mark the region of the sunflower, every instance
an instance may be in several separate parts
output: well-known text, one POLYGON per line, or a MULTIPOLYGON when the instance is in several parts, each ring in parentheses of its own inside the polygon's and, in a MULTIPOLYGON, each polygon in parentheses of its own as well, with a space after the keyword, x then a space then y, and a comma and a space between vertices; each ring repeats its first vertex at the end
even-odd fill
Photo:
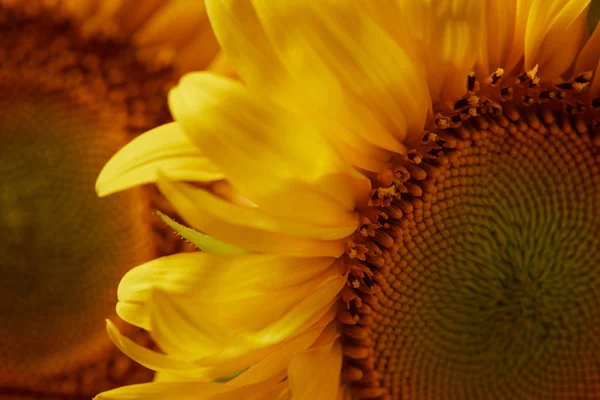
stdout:
POLYGON ((130 341, 109 320, 107 329, 114 343, 134 360, 158 372, 155 382, 125 387, 100 394, 97 399, 576 399, 600 399, 600 212, 600 78, 596 78, 600 53, 600 30, 589 36, 587 22, 589 1, 545 0, 470 1, 208 0, 208 14, 220 44, 239 75, 239 81, 204 72, 186 74, 168 96, 174 120, 136 138, 108 162, 97 180, 97 192, 102 196, 154 181, 184 221, 163 217, 167 224, 203 251, 161 257, 128 271, 119 286, 117 312, 121 318, 150 332, 161 351, 151 351, 130 341))
POLYGON ((160 220, 149 221, 145 211, 158 208, 168 212, 158 195, 148 189, 132 191, 107 200, 98 199, 93 188, 96 177, 109 157, 132 138, 154 126, 170 121, 166 97, 168 89, 187 71, 206 68, 219 50, 202 3, 173 0, 131 1, 92 1, 0 0, 0 266, 0 396, 92 396, 111 387, 151 379, 151 372, 138 367, 114 347, 106 335, 103 319, 114 314, 116 288, 123 274, 132 267, 156 257, 182 250, 175 235, 169 237, 160 220))

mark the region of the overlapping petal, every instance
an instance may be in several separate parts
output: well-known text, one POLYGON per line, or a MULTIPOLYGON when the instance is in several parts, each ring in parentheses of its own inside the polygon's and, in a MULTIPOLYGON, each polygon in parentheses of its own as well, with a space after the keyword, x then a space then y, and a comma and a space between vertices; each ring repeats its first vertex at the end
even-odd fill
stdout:
POLYGON ((579 55, 575 64, 574 70, 574 74, 579 74, 588 71, 593 71, 593 79, 589 88, 588 95, 589 102, 600 95, 600 29, 596 28, 584 46, 579 55))
MULTIPOLYGON (((570 70, 586 36, 584 25, 588 0, 511 0, 507 2, 458 0, 357 2, 326 1, 215 0, 208 3, 208 10, 226 58, 234 63, 242 82, 204 73, 188 74, 170 94, 170 105, 177 122, 160 129, 178 131, 177 150, 152 143, 151 135, 142 145, 162 158, 129 158, 128 148, 116 158, 125 172, 110 176, 116 189, 153 180, 188 224, 220 241, 257 254, 182 254, 155 260, 127 273, 119 289, 119 316, 150 331, 165 355, 141 348, 108 326, 116 345, 143 364, 167 374, 171 381, 160 385, 184 385, 189 378, 205 380, 244 371, 227 382, 197 387, 209 398, 231 397, 257 398, 334 399, 340 393, 341 347, 332 322, 339 293, 346 281, 339 258, 345 240, 358 228, 358 209, 365 205, 371 184, 348 164, 371 170, 381 169, 391 158, 406 150, 404 143, 419 139, 431 109, 443 110, 464 93, 467 74, 475 68, 484 76, 502 67, 510 74, 522 67, 530 69, 539 64, 542 78, 556 77, 570 70), (190 175, 180 157, 186 150, 204 154, 238 202, 211 189, 181 182, 208 180, 190 175)), ((596 36, 580 57, 575 68, 597 67, 596 36)), ((174 228, 193 236, 192 230, 172 222, 174 228)), ((141 393, 152 386, 143 386, 129 393, 141 393)), ((159 392, 175 386, 157 386, 159 392)))
POLYGON ((542 79, 549 79, 560 76, 572 66, 588 35, 587 16, 587 10, 590 0, 535 0, 531 6, 526 30, 525 43, 525 69, 531 70, 535 65, 539 65, 539 74, 542 79))
POLYGON ((248 90, 238 82, 206 73, 187 74, 169 96, 172 113, 188 135, 225 173, 229 181, 252 201, 275 215, 300 221, 330 224, 346 221, 358 203, 365 201, 369 191, 369 182, 347 166, 315 127, 289 111, 248 90))
POLYGON ((429 99, 424 77, 405 51, 367 14, 358 12, 360 5, 352 2, 278 2, 262 1, 253 3, 229 0, 208 3, 208 9, 219 40, 230 58, 241 65, 240 74, 250 87, 272 96, 296 109, 300 109, 325 131, 339 149, 350 147, 353 151, 344 155, 362 167, 384 162, 390 157, 382 149, 398 152, 405 151, 401 143, 407 134, 417 135, 423 127, 429 99), (250 45, 243 37, 260 37, 250 45), (356 152, 369 162, 361 161, 356 152))
MULTIPOLYGON (((219 240, 237 247, 251 251, 267 253, 302 257, 321 256, 339 257, 343 252, 343 240, 323 240, 304 237, 293 236, 285 232, 279 232, 253 228, 251 223, 235 222, 228 222, 227 217, 206 212, 202 205, 197 202, 197 195, 199 190, 188 184, 175 182, 162 177, 158 182, 159 189, 174 206, 185 221, 195 228, 219 240)), ((315 232, 319 232, 318 228, 315 232)))
POLYGON ((524 36, 532 0, 513 0, 501 2, 493 0, 482 1, 482 16, 480 48, 477 63, 477 71, 480 76, 486 77, 491 75, 496 69, 503 68, 510 75, 516 64, 523 58, 525 41, 524 36))
POLYGON ((269 212, 258 207, 246 207, 233 204, 212 193, 208 190, 181 183, 173 183, 180 191, 185 193, 197 206, 197 212, 217 218, 228 224, 240 226, 270 232, 323 240, 336 240, 345 238, 351 235, 358 226, 358 215, 348 213, 345 221, 340 221, 334 226, 322 226, 317 223, 303 223, 287 220, 272 216, 269 212))
POLYGON ((146 183, 156 182, 160 170, 165 173, 173 179, 202 182, 219 180, 224 178, 224 173, 206 157, 199 150, 183 132, 177 123, 169 123, 151 130, 131 141, 109 160, 101 172, 96 183, 96 190, 100 197, 146 183))
POLYGON ((231 299, 240 299, 261 294, 267 296, 271 291, 293 286, 312 279, 328 270, 336 259, 332 257, 319 257, 303 258, 261 254, 227 255, 202 252, 181 253, 156 259, 130 270, 123 278, 119 286, 118 297, 120 302, 148 302, 153 289, 175 294, 193 294, 197 297, 204 298, 206 302, 231 299))
POLYGON ((342 365, 342 358, 341 345, 337 339, 337 335, 335 331, 326 332, 314 343, 312 348, 300 354, 289 363, 288 374, 290 389, 295 400, 311 400, 317 398, 333 400, 337 398, 340 385, 340 373, 342 365))
POLYGON ((407 37, 398 39, 404 42, 418 62, 418 67, 425 69, 429 89, 434 104, 445 105, 452 103, 465 92, 467 74, 473 69, 481 39, 479 30, 482 12, 482 1, 458 0, 443 0, 425 1, 397 0, 402 17, 402 23, 406 25, 407 37))
POLYGON ((237 353, 242 354, 245 349, 267 347, 285 340, 311 326, 328 312, 344 281, 340 265, 332 258, 300 258, 250 254, 244 255, 222 255, 206 253, 192 253, 175 255, 152 261, 130 271, 123 279, 119 288, 119 303, 137 306, 138 315, 131 322, 142 320, 147 321, 146 328, 152 332, 155 339, 169 354, 188 360, 217 355, 228 349, 227 353, 221 356, 227 358, 235 355, 231 349, 238 349, 237 353))
POLYGON ((118 348, 134 360, 147 367, 162 372, 160 381, 188 381, 192 380, 211 381, 221 377, 234 375, 232 379, 226 380, 232 387, 241 386, 277 377, 276 381, 281 381, 285 375, 285 371, 291 359, 311 346, 323 333, 331 317, 320 320, 308 329, 285 341, 264 348, 250 349, 226 357, 222 356, 199 355, 197 359, 185 360, 173 355, 168 355, 156 352, 139 345, 121 334, 115 326, 109 320, 107 327, 109 335, 118 348), (166 375, 167 379, 163 379, 166 375))
POLYGON ((265 400, 272 399, 285 388, 286 384, 280 384, 269 382, 262 382, 240 387, 232 387, 217 383, 190 381, 184 381, 182 382, 157 382, 127 386, 102 393, 94 398, 97 400, 132 400, 142 398, 146 400, 196 400, 200 399, 211 400, 265 400))
MULTIPOLYGON (((272 306, 274 296, 259 296, 246 300, 250 308, 265 313, 264 317, 248 311, 244 322, 250 325, 238 324, 233 331, 231 320, 243 321, 244 317, 236 308, 244 307, 244 300, 211 304, 192 298, 186 298, 160 292, 153 293, 150 312, 150 329, 155 339, 165 351, 183 358, 199 354, 207 354, 214 357, 221 356, 226 360, 244 353, 250 350, 268 347, 292 337, 313 325, 330 310, 345 282, 345 277, 340 275, 331 275, 318 284, 312 281, 312 288, 290 288, 290 296, 286 295, 282 306, 272 306), (222 313, 225 317, 215 321, 217 313, 222 313), (260 327, 252 319, 260 317, 260 327)), ((283 296, 283 292, 273 293, 279 297, 283 296)))

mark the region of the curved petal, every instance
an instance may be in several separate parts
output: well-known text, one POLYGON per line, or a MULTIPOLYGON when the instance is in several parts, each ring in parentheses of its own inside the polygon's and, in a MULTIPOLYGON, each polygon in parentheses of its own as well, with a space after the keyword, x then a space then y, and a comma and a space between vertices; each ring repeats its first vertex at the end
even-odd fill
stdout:
POLYGON ((349 169, 319 131, 287 110, 250 91, 238 82, 208 73, 187 74, 176 88, 171 90, 169 97, 172 112, 190 137, 225 173, 229 181, 252 201, 276 215, 310 221, 323 221, 328 224, 346 220, 348 212, 354 210, 359 198, 363 199, 369 189, 368 180, 349 169))
MULTIPOLYGON (((243 307, 243 302, 234 302, 230 304, 212 305, 204 303, 203 307, 195 304, 193 300, 166 294, 159 291, 153 293, 150 316, 150 326, 153 338, 168 353, 183 358, 205 356, 216 356, 220 353, 226 360, 254 350, 267 347, 286 340, 297 335, 314 324, 329 312, 345 282, 345 276, 332 276, 325 279, 318 288, 312 283, 314 290, 305 295, 303 299, 290 302, 291 308, 284 310, 277 315, 268 310, 271 321, 260 330, 252 330, 243 325, 234 328, 212 323, 218 313, 226 314, 235 312, 234 307, 243 307)), ((250 313, 246 320, 252 323, 252 316, 257 317, 257 313, 250 313)), ((266 300, 273 302, 273 297, 269 296, 266 300)), ((267 302, 263 301, 261 305, 266 307, 267 302)), ((267 318, 263 318, 263 322, 267 322, 267 318)))
POLYGON ((198 366, 192 362, 183 360, 151 350, 136 343, 121 334, 118 329, 111 321, 107 320, 107 331, 110 338, 115 345, 125 354, 132 359, 144 366, 159 371, 167 371, 172 374, 180 374, 186 378, 181 379, 203 379, 207 380, 211 378, 205 376, 205 371, 210 370, 210 368, 198 366))
MULTIPOLYGON (((516 5, 515 11, 514 30, 511 44, 503 64, 504 65, 494 66, 494 68, 504 68, 508 74, 513 74, 523 72, 514 70, 523 60, 525 52, 526 34, 528 27, 529 16, 532 4, 536 0, 512 0, 516 5)), ((498 11, 490 8, 491 13, 498 11)), ((491 14, 489 18, 493 18, 493 14, 491 14)), ((496 3, 501 6, 502 6, 502 3, 496 3)), ((495 1, 490 0, 491 4, 495 1)), ((493 69, 488 72, 493 72, 493 69)))
POLYGON ((150 299, 152 290, 156 289, 168 293, 205 298, 207 302, 221 301, 246 298, 262 294, 266 296, 272 291, 291 287, 309 281, 330 269, 336 258, 329 257, 305 258, 258 254, 227 255, 201 252, 180 253, 156 259, 134 268, 127 272, 120 282, 117 295, 120 302, 127 303, 147 303, 150 299))
POLYGON ((335 338, 332 342, 307 350, 292 360, 288 368, 288 378, 293 400, 310 400, 318 398, 325 400, 336 400, 340 386, 340 374, 342 363, 341 345, 335 338))
POLYGON ((326 326, 320 326, 313 328, 302 334, 284 343, 277 351, 272 353, 261 361, 227 383, 235 386, 240 385, 267 380, 279 374, 286 375, 286 370, 292 359, 293 359, 313 345, 318 338, 324 331, 335 330, 335 321, 326 326))
POLYGON ((140 364, 158 372, 155 381, 179 382, 192 380, 209 382, 215 380, 216 378, 234 374, 234 378, 226 382, 232 386, 241 386, 270 379, 278 375, 282 375, 277 381, 281 380, 285 374, 284 372, 291 358, 303 351, 313 344, 325 327, 326 323, 317 324, 299 335, 284 342, 272 346, 238 354, 238 357, 230 357, 226 361, 222 356, 217 359, 207 357, 197 360, 184 360, 151 350, 136 343, 121 334, 111 321, 107 321, 107 330, 112 341, 123 353, 140 364))
MULTIPOLYGON (((374 143, 398 151, 405 151, 393 135, 404 136, 407 129, 394 131, 382 121, 374 120, 376 114, 371 110, 366 90, 372 87, 361 83, 369 79, 377 79, 381 83, 392 78, 390 74, 379 75, 391 67, 395 68, 393 77, 403 83, 418 72, 410 69, 410 63, 394 63, 390 55, 406 58, 398 47, 387 38, 384 45, 393 49, 383 64, 365 59, 362 66, 355 63, 354 73, 362 68, 365 75, 352 82, 354 93, 351 98, 348 88, 344 88, 342 79, 332 75, 336 73, 313 51, 298 53, 296 49, 284 48, 284 59, 272 42, 272 29, 269 35, 252 2, 234 0, 218 0, 207 3, 208 12, 216 34, 227 57, 235 65, 241 77, 254 90, 283 102, 289 107, 306 115, 322 129, 347 162, 365 169, 377 170, 390 159, 390 153, 374 143), (296 57, 309 67, 304 71, 298 62, 292 71, 282 61, 290 61, 296 57), (407 76, 398 75, 397 67, 410 72, 407 76), (321 61, 317 64, 310 65, 309 57, 316 57, 321 61), (356 91, 361 91, 358 101, 356 91), (305 83, 314 82, 313 86, 305 83)), ((391 100, 390 93, 409 89, 417 84, 412 82, 404 87, 377 86, 377 90, 386 95, 383 105, 389 104, 388 112, 395 107, 394 101, 410 105, 427 96, 426 90, 415 92, 409 97, 397 97, 391 100)), ((387 121, 390 126, 395 121, 401 125, 406 123, 406 113, 402 111, 387 121)), ((384 38, 387 34, 371 22, 366 22, 371 30, 384 38)), ((425 116, 426 105, 423 110, 419 109, 417 114, 409 116, 410 121, 417 121, 425 116)), ((366 48, 372 56, 381 58, 385 55, 376 52, 374 45, 368 43, 366 48)), ((264 13, 265 6, 278 6, 280 2, 265 2, 259 5, 264 13)), ((298 23, 310 26, 310 21, 306 19, 298 23)), ((310 50, 310 44, 304 44, 303 49, 310 50)), ((286 25, 280 17, 278 25, 286 25)), ((365 44, 366 35, 362 35, 362 43, 365 44)), ((292 12, 291 21, 297 21, 292 12)), ((283 35, 283 39, 289 40, 289 35, 283 35)), ((279 40, 280 47, 287 45, 279 40)), ((343 5, 352 5, 350 1, 343 5)), ((292 27, 301 27, 295 23, 292 27)), ((334 54, 328 54, 330 60, 334 54)), ((343 65, 340 59, 338 67, 343 65)))
POLYGON ((588 71, 593 71, 593 79, 588 92, 588 96, 590 101, 600 95, 600 29, 596 28, 584 46, 578 57, 573 71, 575 75, 588 71))
POLYGON ((163 171, 174 179, 194 181, 210 181, 223 179, 223 172, 204 156, 182 131, 177 123, 173 122, 153 129, 137 137, 126 145, 109 160, 100 173, 96 183, 96 190, 99 196, 104 196, 139 185, 156 181, 159 171, 163 171))
POLYGON ((197 205, 198 213, 208 214, 223 221, 228 224, 248 227, 254 229, 294 236, 325 240, 335 240, 347 238, 359 227, 358 213, 347 213, 348 217, 344 224, 331 227, 322 226, 315 224, 305 224, 274 217, 258 207, 242 207, 228 202, 206 190, 182 183, 178 183, 179 188, 197 205))
POLYGON ((472 71, 475 63, 480 41, 481 1, 461 0, 439 0, 427 1, 397 0, 403 17, 402 23, 406 25, 407 38, 403 42, 411 41, 405 46, 410 47, 412 56, 421 59, 427 74, 427 80, 433 103, 445 105, 453 102, 465 93, 467 74, 472 71))
POLYGON ((539 65, 539 74, 542 79, 548 79, 559 76, 570 68, 588 35, 587 16, 587 10, 590 0, 535 0, 531 6, 525 40, 525 68, 530 71, 535 65, 539 65))
POLYGON ((188 400, 230 400, 234 399, 245 400, 265 400, 274 393, 280 392, 288 385, 269 382, 262 382, 240 387, 233 387, 228 385, 217 383, 190 381, 182 382, 156 382, 126 386, 101 393, 93 399, 98 400, 188 400))
POLYGON ((339 240, 329 241, 291 236, 284 233, 275 233, 243 226, 239 224, 228 223, 222 216, 214 216, 204 212, 200 206, 195 200, 194 191, 189 185, 171 181, 163 177, 157 183, 160 190, 173 205, 183 219, 193 227, 223 242, 245 249, 258 252, 303 257, 326 256, 338 257, 344 252, 343 241, 339 240))
MULTIPOLYGON (((314 288, 329 287, 340 279, 340 265, 331 258, 318 258, 312 259, 250 254, 246 255, 221 255, 206 253, 182 253, 151 261, 133 269, 124 276, 118 289, 119 305, 136 310, 138 314, 119 315, 130 323, 144 321, 144 328, 151 331, 157 342, 171 354, 180 354, 183 359, 196 359, 220 352, 221 342, 233 339, 236 346, 244 340, 234 341, 238 334, 251 335, 262 329, 266 329, 284 315, 291 313, 306 299, 319 293, 327 299, 336 295, 337 285, 329 292, 314 288), (152 323, 154 309, 160 313, 167 309, 179 311, 164 315, 170 327, 164 329, 152 323), (181 338, 172 341, 161 336, 160 332, 168 332, 175 328, 173 335, 181 338)), ((323 307, 321 302, 310 310, 309 314, 323 307)))
MULTIPOLYGON (((518 43, 514 43, 515 34, 519 28, 517 24, 522 23, 524 28, 526 21, 521 19, 517 18, 519 0, 507 0, 502 2, 495 0, 486 0, 482 2, 482 16, 480 50, 477 63, 477 71, 480 76, 488 76, 498 68, 502 68, 509 72, 513 69, 513 65, 507 65, 507 61, 509 53, 514 45, 518 45, 518 43)), ((523 39, 520 44, 522 49, 524 45, 523 39)))
POLYGON ((185 239, 192 243, 201 250, 211 253, 222 254, 243 254, 248 252, 246 251, 219 241, 207 235, 187 227, 178 223, 166 215, 159 211, 156 211, 157 215, 170 227, 185 239))
POLYGON ((213 0, 206 4, 208 14, 216 36, 227 58, 235 67, 240 76, 252 89, 260 89, 268 92, 280 90, 288 78, 287 72, 279 60, 274 49, 270 43, 264 28, 251 1, 227 0, 213 0))
POLYGON ((135 303, 119 302, 116 306, 116 312, 119 317, 125 321, 135 326, 148 330, 150 326, 148 308, 147 304, 143 303, 135 303))
POLYGON ((426 82, 420 66, 367 14, 361 13, 357 2, 343 2, 327 0, 316 2, 293 0, 282 2, 263 0, 254 2, 256 9, 271 42, 292 80, 301 83, 288 102, 293 102, 300 91, 320 113, 332 115, 337 121, 376 146, 396 152, 403 152, 400 143, 409 135, 419 135, 423 128, 429 103, 426 82))

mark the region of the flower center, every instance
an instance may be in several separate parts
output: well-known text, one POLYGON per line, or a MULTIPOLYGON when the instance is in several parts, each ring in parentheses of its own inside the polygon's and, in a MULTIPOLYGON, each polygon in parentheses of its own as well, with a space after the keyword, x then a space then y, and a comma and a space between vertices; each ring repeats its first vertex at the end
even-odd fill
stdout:
MULTIPOLYGON (((452 120, 461 110, 448 117, 438 116, 438 128, 424 135, 422 143, 393 169, 378 175, 370 209, 365 211, 365 224, 358 230, 346 256, 350 270, 349 287, 342 292, 343 310, 338 316, 342 325, 345 360, 344 375, 356 398, 417 399, 500 399, 591 398, 600 395, 600 296, 600 212, 600 137, 596 133, 596 118, 593 111, 571 110, 571 105, 558 98, 530 101, 522 95, 477 111, 474 117, 452 120)), ((482 107, 480 101, 463 107, 482 107)))
POLYGON ((116 362, 121 353, 114 351, 105 331, 104 319, 114 314, 117 285, 122 275, 133 266, 174 249, 160 248, 153 224, 147 221, 147 210, 158 207, 148 187, 98 200, 94 191, 94 182, 103 165, 113 154, 135 135, 169 119, 165 101, 167 88, 175 77, 169 68, 154 69, 135 58, 135 49, 128 44, 100 37, 84 38, 75 24, 52 9, 0 5, 0 175, 2 182, 0 198, 0 258, 2 265, 0 285, 0 392, 94 395, 94 386, 104 389, 127 381, 123 376, 133 365, 116 362))

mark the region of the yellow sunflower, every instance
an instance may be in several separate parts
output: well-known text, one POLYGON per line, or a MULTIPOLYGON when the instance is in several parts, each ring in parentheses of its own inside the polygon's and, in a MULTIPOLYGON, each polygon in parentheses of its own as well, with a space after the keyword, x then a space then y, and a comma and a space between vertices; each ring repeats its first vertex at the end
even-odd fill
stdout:
POLYGON ((115 293, 119 281, 128 269, 151 259, 182 249, 162 226, 160 219, 149 221, 146 213, 156 208, 168 211, 151 189, 137 190, 106 200, 98 199, 94 191, 94 182, 102 167, 114 153, 132 138, 152 127, 171 120, 167 105, 167 90, 188 70, 206 68, 218 52, 218 44, 208 21, 203 2, 172 0, 131 1, 127 0, 99 1, 0 0, 0 269, 0 397, 53 396, 57 398, 79 396, 90 398, 100 391, 124 384, 151 380, 151 372, 138 367, 115 348, 105 334, 104 318, 115 315, 115 293))
POLYGON ((203 251, 159 258, 129 271, 119 285, 117 312, 123 319, 150 332, 161 351, 150 351, 123 337, 112 322, 108 322, 109 336, 124 353, 159 374, 154 382, 101 393, 97 399, 595 399, 600 398, 600 138, 599 29, 588 39, 588 0, 427 1, 261 0, 209 0, 206 7, 218 40, 241 80, 234 80, 203 72, 187 74, 169 94, 169 105, 175 120, 139 136, 109 161, 97 180, 97 192, 103 196, 147 182, 155 182, 186 224, 162 216, 166 223, 203 251))

